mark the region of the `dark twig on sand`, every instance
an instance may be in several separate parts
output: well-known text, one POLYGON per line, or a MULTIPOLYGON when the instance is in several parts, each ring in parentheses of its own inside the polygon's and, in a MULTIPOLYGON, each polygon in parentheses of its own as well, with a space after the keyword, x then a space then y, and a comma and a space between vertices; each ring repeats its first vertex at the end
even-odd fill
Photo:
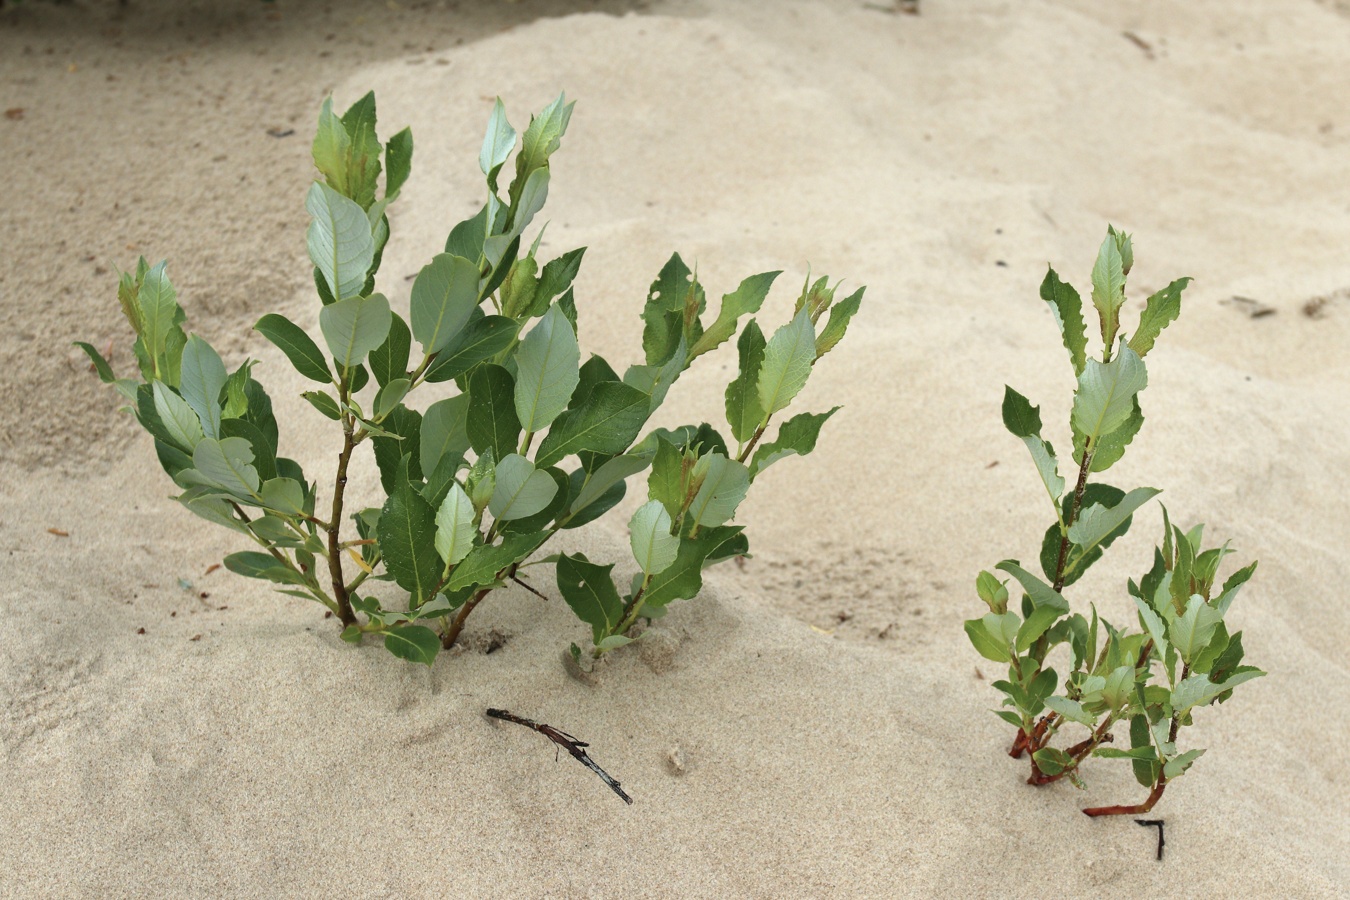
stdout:
POLYGON ((1135 819, 1136 823, 1141 826, 1156 827, 1158 831, 1157 856, 1156 857, 1159 861, 1163 859, 1163 849, 1165 844, 1163 831, 1164 827, 1164 820, 1158 819, 1135 819))
POLYGON ((600 777, 622 800, 631 805, 634 801, 621 787, 620 783, 601 768, 589 757, 585 749, 589 744, 551 726, 535 722, 529 719, 515 715, 505 710, 489 708, 485 711, 488 717, 518 724, 534 730, 548 738, 600 777))

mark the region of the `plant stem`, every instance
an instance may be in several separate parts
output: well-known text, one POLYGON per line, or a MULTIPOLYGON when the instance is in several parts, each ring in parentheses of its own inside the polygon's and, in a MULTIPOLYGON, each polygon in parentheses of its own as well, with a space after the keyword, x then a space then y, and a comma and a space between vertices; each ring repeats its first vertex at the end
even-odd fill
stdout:
MULTIPOLYGON (((350 413, 344 413, 343 418, 344 443, 338 459, 338 465, 335 479, 331 518, 328 529, 328 556, 329 570, 335 599, 338 605, 337 614, 344 628, 356 623, 342 568, 340 546, 340 529, 343 511, 344 494, 347 481, 347 469, 355 443, 353 437, 353 421, 350 413)), ((346 403, 347 381, 344 376, 341 391, 342 399, 346 403)))
POLYGON ((1097 817, 1111 815, 1136 815, 1146 813, 1151 810, 1163 794, 1167 781, 1161 774, 1145 802, 1137 805, 1127 806, 1115 806, 1099 807, 1084 809, 1083 813, 1091 817, 1097 817))
POLYGON ((1065 569, 1070 541, 1067 529, 1074 524, 1084 496, 1093 455, 1091 444, 1091 438, 1087 438, 1084 445, 1083 458, 1069 514, 1065 521, 1065 529, 1061 539, 1054 585, 1056 593, 1062 590, 1065 578, 1065 569))
POLYGON ((451 648, 459 637, 468 616, 473 610, 490 592, 492 588, 482 588, 471 597, 460 609, 451 622, 446 632, 442 637, 442 648, 447 650, 451 648))
POLYGON ((764 423, 758 427, 750 440, 737 457, 737 462, 744 463, 746 459, 754 448, 763 435, 767 427, 768 419, 766 419, 764 423))

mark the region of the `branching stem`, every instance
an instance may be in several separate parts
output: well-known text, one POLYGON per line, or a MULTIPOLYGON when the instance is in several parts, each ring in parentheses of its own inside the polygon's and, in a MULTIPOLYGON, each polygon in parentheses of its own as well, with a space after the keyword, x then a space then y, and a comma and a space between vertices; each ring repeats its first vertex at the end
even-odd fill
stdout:
MULTIPOLYGON (((353 432, 354 423, 350 412, 344 412, 342 421, 344 434, 342 451, 340 451, 335 479, 331 518, 327 529, 329 571, 337 607, 336 612, 344 628, 356 623, 341 563, 340 534, 348 466, 355 443, 353 432)), ((344 375, 340 389, 340 394, 344 407, 348 399, 348 381, 344 375)))

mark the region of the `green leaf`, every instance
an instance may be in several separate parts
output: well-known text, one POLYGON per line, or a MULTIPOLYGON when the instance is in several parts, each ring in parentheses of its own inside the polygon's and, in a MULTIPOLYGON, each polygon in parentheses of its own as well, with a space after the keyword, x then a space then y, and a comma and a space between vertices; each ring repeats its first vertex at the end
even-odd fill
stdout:
POLYGON ((162 261, 144 273, 137 294, 136 301, 140 312, 142 329, 139 333, 152 362, 154 374, 162 378, 166 374, 161 371, 160 361, 167 347, 170 332, 181 318, 181 310, 176 301, 176 292, 166 273, 166 262, 162 261))
POLYGON ((520 202, 525 193, 529 177, 547 165, 549 156, 557 150, 568 126, 574 103, 566 103, 565 94, 561 95, 542 110, 538 116, 532 116, 522 140, 521 148, 516 161, 516 174, 509 191, 510 202, 513 207, 524 204, 520 202))
POLYGON ((702 309, 703 290, 692 277, 693 273, 676 252, 668 261, 650 287, 642 315, 644 322, 643 344, 647 365, 660 366, 669 360, 678 347, 683 334, 682 324, 687 306, 691 303, 702 309))
POLYGON ((193 452, 204 436, 199 418, 188 403, 161 381, 154 381, 152 385, 154 410, 165 431, 165 436, 179 449, 189 453, 193 452))
POLYGON ((1045 705, 1052 710, 1060 714, 1062 718, 1073 721, 1091 728, 1096 726, 1096 718, 1085 711, 1079 702, 1061 696, 1051 696, 1044 700, 1045 705))
POLYGON ((1250 669, 1246 671, 1237 672, 1221 683, 1213 683, 1207 675, 1193 675, 1181 682, 1171 693, 1170 699, 1175 717, 1183 716, 1195 706, 1207 704, 1242 683, 1266 674, 1258 669, 1250 669))
POLYGON ((691 360, 719 346, 735 334, 739 317, 758 312, 780 270, 751 276, 743 280, 734 292, 724 295, 717 318, 693 344, 688 353, 688 359, 691 360))
POLYGON ((398 314, 392 313, 389 331, 383 343, 370 352, 368 361, 370 369, 378 384, 382 387, 397 379, 407 378, 411 340, 411 336, 408 326, 398 314))
POLYGON ((814 450, 823 424, 841 407, 836 406, 827 412, 818 414, 806 413, 798 414, 781 425, 776 440, 761 444, 754 454, 749 469, 752 480, 764 469, 778 460, 791 455, 806 455, 814 450))
POLYGON ((1135 396, 1147 386, 1147 373, 1143 362, 1135 352, 1127 346, 1122 346, 1116 357, 1109 364, 1090 359, 1079 377, 1072 415, 1072 424, 1095 445, 1098 437, 1110 434, 1125 425, 1133 413, 1135 396))
POLYGON ((1006 612, 1009 595, 1005 584, 1001 582, 991 573, 987 571, 981 571, 977 577, 977 594, 990 608, 992 612, 999 614, 1006 612))
POLYGON ((515 354, 517 373, 514 398, 515 410, 520 423, 528 432, 536 433, 553 421, 567 406, 569 399, 579 380, 580 353, 575 333, 561 310, 555 305, 522 340, 515 354))
POLYGON ((1010 646, 1017 635, 1021 623, 1019 617, 1014 613, 1009 612, 1002 614, 990 613, 979 619, 968 620, 964 623, 965 631, 978 653, 985 658, 997 662, 1009 662, 1011 658, 1010 646))
POLYGON ((1049 304, 1060 332, 1065 347, 1069 352, 1075 375, 1082 375, 1086 362, 1086 336, 1085 325, 1082 315, 1082 301, 1076 290, 1069 284, 1060 280, 1053 268, 1049 268, 1040 289, 1040 297, 1049 304))
POLYGON ((996 568, 1013 576, 1021 585, 1030 598, 1034 608, 1050 608, 1062 614, 1068 614, 1070 609, 1066 600, 1048 584, 1020 567, 1015 561, 1005 560, 996 565, 996 568))
POLYGON ((1044 773, 1051 776, 1058 775, 1072 764, 1072 759, 1064 751, 1051 747, 1047 747, 1033 753, 1033 758, 1038 768, 1044 773))
POLYGON ((563 555, 557 560, 555 576, 559 590, 565 601, 581 621, 593 628, 593 641, 598 644, 622 622, 624 605, 613 582, 611 574, 614 565, 602 566, 591 563, 584 555, 563 555))
POLYGON ((424 413, 420 429, 420 465, 424 472, 434 472, 442 458, 451 454, 462 457, 470 446, 467 430, 467 420, 470 403, 469 395, 462 394, 435 402, 424 413))
POLYGON ((860 287, 857 291, 831 308, 827 324, 816 339, 816 359, 820 358, 836 346, 844 336, 851 320, 858 310, 866 287, 860 287))
POLYGON ((651 500, 636 511, 629 522, 630 544, 635 559, 644 575, 653 575, 666 569, 675 561, 681 540, 670 533, 673 525, 671 517, 659 500, 651 500))
POLYGON ((478 305, 479 270, 476 262, 443 252, 420 270, 413 284, 410 305, 410 321, 412 333, 428 355, 445 348, 461 331, 478 305))
POLYGON ((334 398, 322 391, 309 391, 302 393, 302 397, 321 413, 330 419, 336 421, 341 418, 341 409, 334 398))
POLYGON ((1136 666, 1126 664, 1113 669, 1106 678, 1106 684, 1102 689, 1102 697, 1111 711, 1117 711, 1128 705, 1133 698, 1134 694, 1136 674, 1136 666))
POLYGON ((807 309, 803 308, 793 321, 778 330, 767 344, 757 386, 758 398, 766 418, 787 406, 806 383, 816 356, 814 327, 807 309))
POLYGON ((223 488, 241 499, 257 498, 260 485, 258 472, 253 465, 254 453, 248 441, 238 437, 230 437, 220 440, 204 438, 197 444, 193 454, 194 469, 210 482, 223 488))
POLYGON ((1197 656, 1207 648, 1217 627, 1222 621, 1222 614, 1205 602, 1204 598, 1198 595, 1193 595, 1189 598, 1184 614, 1172 621, 1168 630, 1168 636, 1185 663, 1190 664, 1194 662, 1197 656))
POLYGON ((303 485, 294 479, 282 477, 275 477, 264 482, 261 491, 262 503, 264 507, 292 516, 305 514, 305 493, 303 485))
POLYGON ((349 369, 360 364, 370 352, 383 344, 391 328, 392 316, 387 299, 381 294, 373 294, 367 297, 351 296, 324 307, 320 313, 320 327, 337 364, 341 367, 349 369))
MULTIPOLYGON (((698 492, 689 507, 690 521, 697 526, 719 526, 731 519, 737 507, 747 493, 750 481, 750 474, 747 466, 715 452, 700 459, 700 466, 706 466, 706 473, 698 492)), ((695 468, 695 477, 699 474, 699 466, 695 468)))
POLYGON ((579 407, 568 409, 556 418, 536 454, 536 463, 541 466, 551 465, 572 454, 588 451, 609 455, 625 452, 637 437, 649 414, 651 401, 647 394, 619 381, 605 381, 596 384, 579 407))
MULTIPOLYGON (((1043 571, 1048 579, 1054 581, 1063 537, 1059 521, 1066 520, 1076 495, 1070 490, 1062 499, 1060 517, 1048 527, 1044 535, 1040 559, 1043 571)), ((1063 585, 1067 586, 1075 582, 1101 557, 1104 550, 1128 528, 1129 523, 1123 523, 1121 527, 1101 541, 1094 550, 1073 559, 1066 554, 1063 585), (1069 562, 1073 562, 1073 567, 1069 567, 1069 562)), ((1096 504, 1112 506, 1119 503, 1126 494, 1119 489, 1103 483, 1089 482, 1083 494, 1080 509, 1096 504)))
POLYGON ((1157 292, 1148 298, 1137 329, 1129 341, 1129 346, 1142 358, 1151 350, 1162 330, 1179 316, 1181 305, 1181 294, 1192 279, 1187 276, 1174 281, 1165 288, 1157 292))
POLYGON ((1257 561, 1237 571, 1227 579, 1223 585, 1221 595, 1214 605, 1221 615, 1225 615, 1241 588, 1253 575, 1257 567, 1257 561))
POLYGON ((276 583, 304 585, 304 580, 297 573, 287 567, 270 554, 254 551, 245 551, 228 555, 223 560, 225 567, 230 571, 243 576, 271 581, 276 583))
POLYGON ((570 504, 570 514, 575 516, 603 497, 617 485, 623 484, 625 479, 645 469, 652 459, 644 455, 630 454, 616 457, 607 461, 590 473, 570 504))
POLYGON ((223 420, 220 434, 221 438, 239 438, 247 441, 254 454, 253 465, 262 481, 277 477, 276 444, 268 439, 259 429, 246 419, 235 418, 223 420))
POLYGON ((688 537, 681 540, 679 551, 673 564, 651 578, 643 597, 643 612, 650 615, 659 615, 664 606, 675 599, 689 599, 695 597, 702 588, 701 573, 705 560, 716 555, 720 548, 736 539, 742 531, 741 527, 724 526, 703 529, 697 537, 688 537))
POLYGON ((390 137, 385 149, 386 184, 385 197, 392 200, 399 192, 410 174, 413 151, 413 138, 410 128, 405 128, 390 137))
POLYGON ((488 233, 489 204, 485 204, 474 216, 455 225, 448 236, 444 249, 446 253, 477 261, 482 255, 484 241, 488 233))
POLYGON ((1186 752, 1168 761, 1163 768, 1163 776, 1170 781, 1182 776, 1198 758, 1205 753, 1205 749, 1195 749, 1186 752))
POLYGON ((1124 293, 1125 278, 1123 260, 1117 240, 1113 234, 1108 234, 1101 246, 1092 271, 1092 299, 1101 319, 1101 331, 1104 343, 1109 347, 1114 344, 1119 327, 1119 311, 1125 300, 1124 293))
POLYGON ((309 379, 326 384, 333 380, 324 355, 308 334, 281 314, 266 314, 253 327, 281 350, 300 374, 309 379))
POLYGON ((546 264, 539 276, 534 297, 534 304, 530 312, 532 316, 542 315, 546 310, 547 305, 556 297, 568 289, 577 275, 586 248, 582 247, 568 252, 546 264))
POLYGON ((475 511, 469 497, 458 484, 452 484, 436 515, 435 548, 447 566, 454 566, 463 560, 471 550, 477 532, 474 526, 475 511))
POLYGON ((484 545, 475 547, 453 571, 444 588, 448 592, 474 586, 484 586, 496 584, 499 573, 529 556, 548 537, 546 532, 529 534, 506 534, 500 545, 484 545))
MULTIPOLYGON (((1099 436, 1094 448, 1090 471, 1094 473, 1105 471, 1122 458, 1128 446, 1141 430, 1144 418, 1137 393, 1133 400, 1133 409, 1123 425, 1110 433, 1099 436)), ((1075 462, 1081 466, 1086 437, 1074 427, 1073 431, 1074 447, 1073 457, 1075 462)))
POLYGON ((414 608, 432 596, 443 568, 436 546, 437 527, 436 512, 411 485, 405 463, 400 469, 395 486, 382 508, 377 527, 377 538, 387 569, 399 586, 410 592, 414 608))
POLYGON ((1149 760, 1156 759, 1156 752, 1153 747, 1149 746, 1127 750, 1105 747, 1100 747, 1094 750, 1092 755, 1096 757, 1114 759, 1149 760))
POLYGON ((764 356, 766 341, 756 321, 752 319, 746 326, 738 340, 739 364, 739 375, 726 389, 725 402, 727 419, 736 440, 743 444, 751 439, 756 429, 765 417, 760 401, 757 387, 764 356))
POLYGON ((409 391, 411 384, 407 377, 395 379, 382 386, 376 395, 374 402, 374 415, 377 420, 381 419, 390 413, 394 407, 398 406, 409 391))
POLYGON ((417 625, 403 625, 384 632, 384 647, 395 656, 413 662, 431 666, 441 648, 441 639, 432 629, 417 625))
POLYGON ((422 417, 420 413, 401 404, 393 409, 382 423, 383 434, 376 434, 372 440, 372 448, 380 474, 382 487, 388 495, 396 489, 403 458, 408 456, 408 476, 410 481, 420 483, 426 474, 421 462, 420 454, 422 417))
POLYGON ((511 346, 516 338, 519 326, 517 322, 502 316, 483 316, 469 322, 438 354, 435 361, 426 371, 426 381, 436 383, 456 378, 480 363, 494 357, 511 346))
POLYGON ((362 206, 324 184, 316 182, 311 186, 305 205, 313 218, 307 232, 307 244, 310 257, 336 302, 352 297, 361 291, 374 258, 374 239, 370 223, 362 206))
POLYGON ((497 190, 497 175, 514 148, 517 134, 513 127, 508 122, 504 106, 499 96, 496 98, 480 153, 480 167, 487 179, 490 191, 495 194, 497 190))
POLYGON ((1116 503, 1110 506, 1099 503, 1094 503, 1083 508, 1075 522, 1069 527, 1068 534, 1071 542, 1080 549, 1078 556, 1086 556, 1109 536, 1117 536, 1125 532, 1132 514, 1161 491, 1145 487, 1132 490, 1116 503))
POLYGON ((1005 394, 1002 405, 1002 418, 1008 431, 1018 438, 1039 437, 1042 426, 1039 408, 1032 406, 1026 398, 1009 386, 1005 386, 1005 394))
POLYGON ((490 448, 498 460, 513 452, 518 446, 521 428, 514 405, 515 382, 508 370, 493 364, 486 364, 472 371, 469 382, 470 402, 467 430, 472 447, 478 455, 490 448))
POLYGON ((558 488, 552 477, 519 454, 511 453, 501 459, 496 466, 496 484, 489 508, 495 518, 501 520, 526 518, 546 508, 556 495, 558 488))

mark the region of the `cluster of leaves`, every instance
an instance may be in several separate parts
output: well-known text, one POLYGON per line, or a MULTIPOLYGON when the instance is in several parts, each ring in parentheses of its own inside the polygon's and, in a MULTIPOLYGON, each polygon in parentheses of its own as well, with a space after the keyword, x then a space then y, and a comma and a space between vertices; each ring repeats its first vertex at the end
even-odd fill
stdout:
POLYGON ((1127 586, 1138 610, 1139 632, 1118 630, 1091 609, 1090 618, 1072 611, 1062 591, 1080 578, 1131 525, 1133 514, 1160 491, 1146 486, 1126 492, 1090 478, 1118 462, 1144 422, 1138 395, 1148 385, 1144 360, 1163 329, 1179 315, 1182 292, 1191 279, 1181 278, 1149 297, 1137 328, 1129 338, 1119 335, 1126 279, 1133 262, 1131 238, 1109 227, 1092 272, 1092 301, 1101 323, 1102 359, 1088 358, 1081 297, 1051 269, 1040 289, 1058 325, 1078 382, 1070 422, 1078 481, 1071 487, 1060 474, 1055 449, 1041 435, 1040 410, 1008 386, 1002 407, 1005 427, 1026 444, 1056 516, 1041 542, 1040 566, 1045 579, 1009 559, 995 566, 1021 587, 1020 613, 1009 610, 1009 584, 982 570, 976 590, 991 612, 964 625, 972 644, 984 658, 1009 665, 1009 676, 993 685, 1006 696, 997 715, 1019 730, 1010 755, 1031 754, 1031 784, 1044 784, 1066 778, 1081 786, 1079 765, 1089 757, 1130 759, 1139 782, 1151 791, 1144 804, 1084 810, 1090 815, 1141 813, 1153 807, 1168 782, 1181 776, 1204 750, 1177 750, 1178 729, 1191 724, 1195 708, 1227 700, 1235 686, 1265 673, 1243 663, 1241 632, 1229 635, 1224 618, 1240 588, 1254 574, 1255 563, 1236 571, 1215 591, 1218 569, 1229 548, 1202 548, 1202 525, 1188 532, 1172 525, 1163 509, 1164 535, 1149 572, 1127 586), (1066 644, 1072 670, 1062 681, 1047 659, 1057 646, 1066 644), (1084 739, 1064 750, 1050 744, 1070 724, 1088 730, 1084 739), (1130 749, 1111 746, 1113 726, 1129 724, 1130 749))
POLYGON ((337 423, 343 436, 329 511, 321 516, 316 486, 293 460, 278 456, 278 427, 267 395, 246 362, 231 374, 205 339, 184 333, 184 317, 162 263, 121 276, 118 299, 135 332, 140 379, 118 378, 93 346, 81 343, 102 377, 128 399, 189 511, 251 537, 261 549, 231 554, 224 562, 235 573, 277 582, 282 592, 316 600, 338 617, 350 642, 375 634, 399 657, 429 664, 457 639, 468 615, 493 589, 523 580, 518 571, 558 531, 587 524, 624 498, 628 479, 647 470, 649 499, 629 522, 637 572, 622 596, 606 567, 577 554, 551 557, 565 602, 593 629, 595 656, 623 644, 636 621, 661 615, 670 601, 695 597, 706 566, 749 549, 741 527, 729 524, 757 474, 784 456, 810 453, 831 411, 788 418, 768 442, 765 431, 804 386, 815 362, 841 340, 862 299, 862 289, 837 303, 826 278, 805 284, 791 321, 766 338, 754 318, 779 272, 751 276, 723 298, 717 316, 705 325, 705 288, 676 254, 652 284, 643 312, 645 361, 619 373, 600 355, 581 362, 573 285, 585 248, 539 264, 540 232, 529 245, 522 238, 548 198, 551 156, 559 147, 574 107, 562 95, 533 118, 520 140, 512 179, 503 196, 498 181, 519 140, 498 99, 479 156, 488 196, 477 214, 453 227, 444 247, 413 280, 406 321, 374 287, 389 230, 388 209, 409 176, 413 144, 407 128, 381 144, 372 93, 339 116, 324 103, 312 152, 320 174, 305 199, 312 221, 307 234, 326 352, 303 329, 279 314, 264 315, 255 325, 316 388, 303 395, 317 411, 337 423), (726 391, 725 408, 734 446, 707 423, 642 432, 672 385, 695 359, 738 335, 739 372, 726 391), (355 448, 370 444, 387 501, 343 516, 348 465, 355 448), (454 390, 419 410, 407 405, 413 391, 436 383, 454 390), (394 605, 363 587, 367 581, 393 581, 407 599, 394 605), (352 519, 357 537, 343 537, 344 517, 352 519))

